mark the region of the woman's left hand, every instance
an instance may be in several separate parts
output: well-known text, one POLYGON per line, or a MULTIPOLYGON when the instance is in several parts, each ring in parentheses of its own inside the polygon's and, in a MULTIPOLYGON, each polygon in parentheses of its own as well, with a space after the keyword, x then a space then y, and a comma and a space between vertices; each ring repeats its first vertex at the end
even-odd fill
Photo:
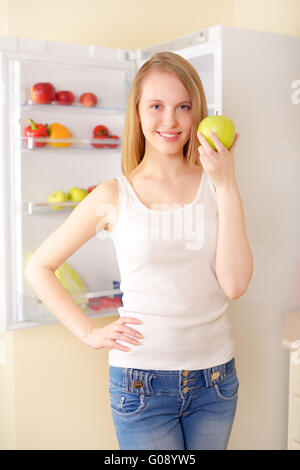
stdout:
POLYGON ((236 134, 233 143, 229 149, 226 148, 214 132, 211 131, 210 136, 215 145, 217 150, 214 150, 210 145, 203 134, 199 132, 196 133, 201 144, 198 148, 200 161, 204 170, 207 174, 209 178, 214 185, 216 190, 222 187, 227 187, 236 182, 234 166, 234 153, 237 142, 239 138, 240 134, 236 134))

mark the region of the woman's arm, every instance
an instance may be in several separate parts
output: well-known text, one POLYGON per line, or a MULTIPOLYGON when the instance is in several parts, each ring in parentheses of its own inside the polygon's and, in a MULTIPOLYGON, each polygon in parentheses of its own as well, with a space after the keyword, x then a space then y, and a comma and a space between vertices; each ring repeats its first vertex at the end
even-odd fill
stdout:
POLYGON ((130 317, 123 317, 101 328, 94 327, 92 322, 80 309, 56 277, 55 270, 85 243, 100 231, 104 229, 106 225, 116 221, 116 209, 118 202, 118 196, 117 183, 112 179, 97 186, 72 212, 65 222, 54 231, 38 248, 28 262, 25 272, 25 277, 37 295, 50 311, 74 334, 87 345, 96 349, 107 347, 129 352, 130 348, 117 342, 118 339, 133 345, 139 345, 139 339, 143 338, 136 329, 126 326, 127 323, 140 324, 140 320, 130 317))
POLYGON ((76 304, 57 278, 54 271, 85 243, 103 229, 113 215, 115 198, 114 181, 109 180, 97 186, 88 196, 86 196, 72 212, 62 225, 57 228, 37 249, 27 264, 25 272, 25 278, 39 298, 50 311, 73 333, 82 340, 92 331, 93 325, 91 321, 76 304))
POLYGON ((216 188, 218 211, 218 234, 216 254, 216 274, 219 282, 224 291, 231 299, 235 299, 243 295, 246 291, 253 274, 253 258, 247 237, 242 203, 237 183, 232 183, 229 187, 224 187, 216 188))
POLYGON ((38 297, 54 316, 59 320, 74 334, 81 340, 84 341, 92 331, 93 327, 93 323, 91 321, 81 310, 76 304, 55 275, 53 270, 39 265, 30 265, 26 270, 25 277, 38 297))
POLYGON ((228 297, 235 299, 244 294, 247 288, 253 274, 253 258, 247 237, 246 232, 244 215, 242 203, 235 175, 233 154, 240 134, 236 134, 234 141, 228 150, 213 132, 211 136, 217 150, 213 150, 210 145, 202 134, 198 132, 198 137, 201 144, 199 148, 200 160, 204 170, 208 175, 214 185, 216 190, 218 210, 218 234, 216 252, 216 275, 220 285, 228 297))

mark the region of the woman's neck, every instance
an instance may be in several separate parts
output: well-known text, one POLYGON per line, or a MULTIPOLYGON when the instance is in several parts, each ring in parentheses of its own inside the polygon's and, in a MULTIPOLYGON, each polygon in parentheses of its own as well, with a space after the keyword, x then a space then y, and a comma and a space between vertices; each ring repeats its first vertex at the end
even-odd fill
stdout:
POLYGON ((142 172, 144 176, 150 176, 153 178, 164 180, 175 180, 185 172, 190 169, 190 164, 183 155, 153 154, 145 153, 144 157, 136 169, 134 173, 140 173, 142 172))

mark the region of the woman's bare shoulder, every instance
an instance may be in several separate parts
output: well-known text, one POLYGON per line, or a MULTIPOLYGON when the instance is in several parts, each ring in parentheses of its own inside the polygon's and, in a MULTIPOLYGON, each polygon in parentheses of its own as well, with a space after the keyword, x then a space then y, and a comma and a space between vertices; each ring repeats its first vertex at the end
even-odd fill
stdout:
POLYGON ((99 192, 99 196, 101 193, 101 199, 107 199, 107 202, 109 202, 113 203, 118 200, 118 182, 117 178, 112 178, 99 183, 95 190, 93 190, 99 192))
MULTIPOLYGON (((95 190, 99 191, 99 202, 103 203, 108 206, 112 206, 114 208, 113 213, 116 213, 118 216, 119 206, 119 195, 118 182, 117 178, 112 178, 107 180, 106 180, 98 185, 95 190)), ((110 230, 112 221, 108 218, 107 222, 104 227, 104 230, 110 230)))

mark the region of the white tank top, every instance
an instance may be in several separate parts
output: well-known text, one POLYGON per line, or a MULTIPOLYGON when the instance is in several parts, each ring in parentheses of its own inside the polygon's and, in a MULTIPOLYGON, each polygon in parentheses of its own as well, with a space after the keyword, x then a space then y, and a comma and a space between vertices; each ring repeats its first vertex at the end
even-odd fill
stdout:
POLYGON ((123 306, 118 309, 120 317, 129 316, 140 319, 142 324, 127 324, 144 335, 141 345, 137 346, 118 340, 122 344, 131 348, 128 353, 115 349, 109 350, 109 364, 116 367, 162 370, 194 370, 207 368, 222 364, 230 360, 234 354, 234 342, 228 317, 226 297, 217 280, 215 267, 218 220, 216 193, 211 182, 203 170, 197 194, 193 202, 182 207, 174 205, 156 206, 152 204, 150 209, 141 202, 125 175, 118 177, 120 211, 118 220, 114 230, 111 234, 115 247, 120 273, 120 288, 123 293, 123 306))

